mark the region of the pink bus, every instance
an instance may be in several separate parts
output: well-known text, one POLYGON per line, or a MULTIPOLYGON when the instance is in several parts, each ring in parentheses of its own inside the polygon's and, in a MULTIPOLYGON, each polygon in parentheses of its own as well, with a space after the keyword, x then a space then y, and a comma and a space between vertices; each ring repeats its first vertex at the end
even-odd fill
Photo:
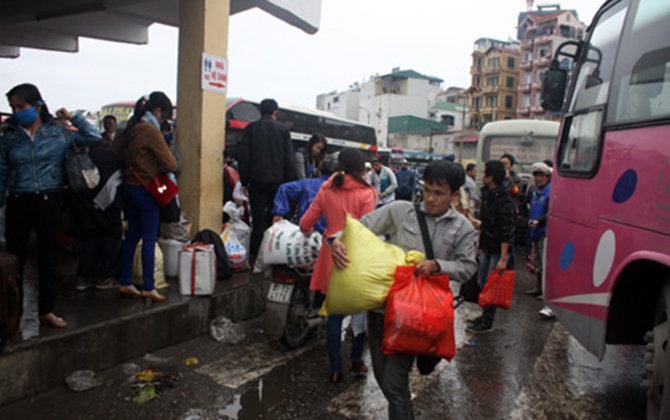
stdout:
POLYGON ((559 47, 543 82, 543 107, 554 110, 564 108, 556 155, 556 167, 553 175, 547 237, 545 273, 545 298, 561 322, 590 353, 602 358, 607 344, 646 344, 644 386, 648 391, 648 419, 670 419, 670 173, 670 0, 609 0, 598 11, 584 41, 568 41, 559 47), (571 59, 575 64, 565 103, 566 69, 571 59))

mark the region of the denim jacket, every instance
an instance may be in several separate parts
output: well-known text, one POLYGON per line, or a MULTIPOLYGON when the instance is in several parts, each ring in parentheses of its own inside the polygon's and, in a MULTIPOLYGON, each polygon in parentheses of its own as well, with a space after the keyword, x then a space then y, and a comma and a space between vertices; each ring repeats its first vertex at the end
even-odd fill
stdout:
POLYGON ((82 114, 76 114, 71 121, 77 131, 70 131, 65 127, 54 124, 52 120, 45 121, 32 140, 24 130, 18 126, 15 120, 11 118, 0 136, 0 205, 4 203, 6 193, 22 195, 51 193, 61 191, 64 181, 64 160, 67 147, 71 147, 73 142, 79 146, 93 145, 102 141, 101 136, 86 120, 82 114))

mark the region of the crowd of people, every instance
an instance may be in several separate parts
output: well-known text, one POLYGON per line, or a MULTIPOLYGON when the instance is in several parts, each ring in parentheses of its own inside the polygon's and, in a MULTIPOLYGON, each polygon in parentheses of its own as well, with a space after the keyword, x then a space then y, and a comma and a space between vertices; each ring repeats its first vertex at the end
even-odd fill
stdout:
MULTIPOLYGON (((239 146, 240 184, 248 193, 252 217, 252 259, 258 253, 260 241, 269 224, 287 218, 297 219, 303 234, 309 235, 314 228, 321 232, 329 245, 322 248, 313 271, 310 289, 326 295, 333 265, 343 270, 349 263, 346 249, 337 237, 344 227, 345 215, 349 214, 377 235, 407 251, 421 247, 421 236, 415 207, 417 176, 404 159, 395 171, 385 165, 377 155, 366 163, 360 150, 342 149, 336 159, 326 154, 327 140, 316 133, 305 147, 294 153, 286 128, 276 120, 276 102, 268 100, 261 102, 262 119, 248 126, 239 146), (297 205, 297 215, 290 210, 297 205)), ((477 166, 469 163, 465 169, 452 159, 431 162, 423 171, 420 211, 425 213, 435 257, 416 266, 416 273, 423 276, 445 272, 453 280, 463 282, 475 276, 480 287, 484 287, 492 270, 516 270, 515 243, 519 213, 529 217, 528 242, 533 246, 524 255, 529 261, 534 258, 537 278, 536 288, 527 293, 541 296, 541 257, 545 239, 552 162, 539 162, 532 166, 534 185, 525 192, 520 177, 514 172, 515 158, 510 154, 505 154, 484 164, 481 190, 476 187, 477 166)), ((374 376, 388 401, 390 419, 412 419, 413 414, 408 375, 415 362, 423 375, 432 372, 438 360, 402 354, 385 355, 382 351, 384 308, 352 316, 353 338, 348 370, 359 375, 369 370, 362 360, 363 344, 368 340, 374 376), (360 326, 367 317, 367 328, 360 326)), ((327 321, 327 345, 330 364, 329 381, 340 383, 345 372, 341 354, 342 316, 332 314, 327 321)), ((496 313, 495 307, 484 307, 480 316, 468 321, 467 331, 473 333, 492 331, 496 313)), ((553 316, 547 306, 539 312, 546 317, 553 316)))
MULTIPOLYGON (((256 258, 265 230, 278 220, 294 218, 306 236, 316 228, 326 239, 314 267, 310 289, 326 295, 332 267, 345 268, 349 262, 345 246, 337 238, 348 213, 373 232, 406 251, 423 247, 416 211, 424 212, 435 257, 417 265, 416 274, 423 276, 445 272, 454 281, 464 282, 475 276, 482 289, 492 270, 516 270, 514 247, 518 214, 528 213, 529 224, 524 256, 535 271, 537 282, 528 295, 542 296, 542 252, 544 248, 552 166, 550 160, 532 165, 534 185, 524 193, 520 177, 514 172, 515 157, 508 154, 484 164, 481 189, 476 188, 477 166, 469 163, 465 168, 451 159, 431 162, 421 173, 421 207, 415 208, 417 175, 404 160, 396 171, 384 165, 378 156, 367 162, 361 150, 346 148, 328 155, 328 140, 316 132, 302 149, 294 150, 289 129, 277 120, 278 104, 268 98, 260 103, 261 118, 247 126, 237 148, 237 164, 226 152, 223 169, 224 201, 235 201, 247 209, 245 220, 251 224, 250 262, 256 258)), ((155 92, 137 101, 133 116, 124 131, 117 131, 114 116, 103 117, 104 132, 99 133, 80 115, 61 109, 52 117, 36 86, 25 84, 8 91, 7 96, 14 115, 2 128, 0 146, 0 204, 6 204, 7 250, 17 255, 23 273, 31 225, 36 229, 39 272, 39 315, 44 324, 64 328, 68 323, 54 313, 56 286, 55 256, 63 202, 74 203, 76 218, 81 222, 84 244, 75 284, 76 290, 117 288, 122 296, 164 301, 154 284, 154 251, 164 210, 144 187, 162 172, 173 177, 179 166, 171 133, 172 102, 163 92, 155 92), (84 192, 69 191, 63 169, 70 148, 77 146, 88 147, 89 155, 100 171, 100 184, 84 192), (139 291, 132 279, 133 258, 141 239, 142 287, 139 291), (122 237, 122 214, 129 223, 122 237)), ((361 355, 368 341, 374 375, 388 401, 390 419, 412 419, 413 413, 408 378, 415 360, 422 373, 430 373, 437 362, 402 354, 385 355, 382 351, 384 308, 354 315, 354 331, 348 370, 360 375, 368 371, 361 355)), ((327 338, 331 383, 341 382, 344 375, 341 347, 342 316, 334 315, 327 319, 327 338)), ((467 329, 471 334, 492 331, 496 313, 495 307, 484 307, 480 316, 469 321, 467 329)), ((548 306, 540 314, 553 317, 548 306)))

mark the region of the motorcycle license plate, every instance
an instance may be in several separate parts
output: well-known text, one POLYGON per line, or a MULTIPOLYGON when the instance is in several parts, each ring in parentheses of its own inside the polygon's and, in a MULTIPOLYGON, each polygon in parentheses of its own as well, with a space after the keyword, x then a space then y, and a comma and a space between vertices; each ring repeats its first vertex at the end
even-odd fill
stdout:
POLYGON ((275 283, 271 283, 268 293, 267 299, 274 302, 281 303, 288 303, 290 299, 291 293, 294 286, 292 285, 275 283))

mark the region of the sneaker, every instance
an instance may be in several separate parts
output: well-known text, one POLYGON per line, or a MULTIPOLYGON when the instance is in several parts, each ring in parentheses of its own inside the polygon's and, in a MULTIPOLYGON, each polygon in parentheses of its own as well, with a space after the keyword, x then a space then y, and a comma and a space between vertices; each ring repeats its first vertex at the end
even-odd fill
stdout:
POLYGON ((466 331, 473 333, 479 333, 492 331, 492 327, 491 325, 487 325, 483 322, 481 322, 476 325, 467 327, 466 331))
POLYGON ((110 277, 98 283, 94 286, 96 290, 107 290, 119 288, 120 286, 119 282, 114 278, 110 277))
POLYGON ((473 319, 467 320, 467 325, 470 326, 474 326, 479 324, 480 322, 481 324, 482 317, 481 315, 473 319))
POLYGON ((538 312, 539 315, 545 318, 550 319, 555 317, 555 315, 553 311, 549 306, 546 306, 541 309, 538 312))
POLYGON ((75 286, 75 290, 78 291, 85 291, 93 287, 93 283, 90 281, 84 278, 78 277, 76 280, 75 286))

